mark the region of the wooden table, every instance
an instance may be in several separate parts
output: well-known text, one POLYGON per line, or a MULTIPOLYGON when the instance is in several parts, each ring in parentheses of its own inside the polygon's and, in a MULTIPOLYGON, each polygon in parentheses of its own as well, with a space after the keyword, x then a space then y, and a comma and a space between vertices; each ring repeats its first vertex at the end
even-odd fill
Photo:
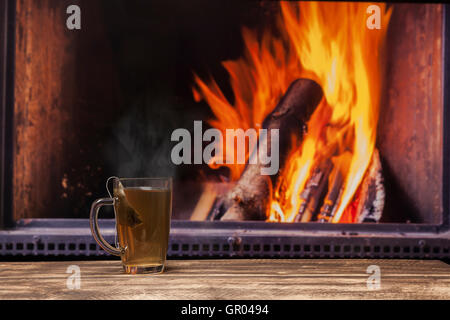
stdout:
MULTIPOLYGON (((0 262, 0 299, 188 299, 332 299, 450 299, 450 266, 440 261, 398 260, 265 260, 251 259, 241 260, 169 260, 165 273, 158 275, 123 275, 120 261, 0 262), (367 284, 369 276, 367 269, 371 264, 380 267, 380 289, 370 290, 367 284), (70 275, 67 271, 70 265, 80 266, 80 289, 68 289, 67 284, 70 275)), ((68 283, 74 287, 75 283, 73 274, 68 283)))

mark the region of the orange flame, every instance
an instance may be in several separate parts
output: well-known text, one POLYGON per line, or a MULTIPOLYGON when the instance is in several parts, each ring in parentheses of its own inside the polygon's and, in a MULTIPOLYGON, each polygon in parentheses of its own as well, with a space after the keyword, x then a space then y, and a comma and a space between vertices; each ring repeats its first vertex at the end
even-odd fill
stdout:
MULTIPOLYGON (((226 61, 222 63, 230 76, 230 81, 235 100, 234 105, 227 100, 221 90, 213 79, 206 83, 194 74, 196 86, 193 90, 195 100, 198 101, 203 98, 208 103, 216 118, 209 121, 210 125, 222 131, 225 137, 225 129, 238 129, 261 128, 263 120, 274 108, 292 81, 298 78, 300 69, 299 61, 286 48, 285 40, 276 38, 266 31, 259 42, 256 33, 246 28, 242 29, 245 46, 244 56, 236 61, 226 61)), ((220 142, 219 146, 220 153, 213 158, 209 164, 213 169, 222 166, 228 166, 231 171, 231 180, 238 180, 246 164, 224 164, 226 157, 226 148, 236 148, 234 144, 225 146, 224 151, 220 142), (220 158, 222 164, 216 164, 220 158)), ((246 149, 246 160, 251 152, 246 149)))
MULTIPOLYGON (((374 151, 380 99, 382 55, 383 43, 392 11, 380 2, 376 4, 380 9, 380 29, 369 29, 365 24, 371 13, 367 11, 371 3, 281 2, 281 15, 278 22, 280 35, 277 37, 267 30, 258 42, 256 34, 247 29, 243 29, 245 48, 243 57, 236 61, 229 61, 222 63, 229 73, 235 100, 234 105, 227 101, 214 79, 206 83, 196 76, 194 94, 197 100, 203 98, 210 106, 216 118, 209 123, 224 132, 228 128, 258 128, 264 119, 273 109, 292 81, 301 77, 313 79, 322 86, 324 97, 308 122, 308 133, 299 148, 291 153, 278 179, 277 185, 274 189, 268 215, 268 221, 293 222, 298 212, 300 204, 299 196, 314 169, 325 160, 331 158, 336 165, 344 155, 346 166, 339 166, 344 178, 340 200, 331 222, 354 222, 347 209, 352 201, 368 167, 374 151)), ((246 165, 229 165, 232 179, 238 179, 246 165)), ((216 160, 226 155, 226 148, 209 165, 217 168, 216 160)))

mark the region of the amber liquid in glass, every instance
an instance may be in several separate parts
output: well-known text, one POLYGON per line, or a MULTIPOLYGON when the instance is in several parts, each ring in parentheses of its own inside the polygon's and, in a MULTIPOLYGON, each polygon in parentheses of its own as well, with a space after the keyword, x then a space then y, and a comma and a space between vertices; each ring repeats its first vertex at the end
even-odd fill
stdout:
POLYGON ((170 190, 145 187, 132 187, 128 188, 118 187, 114 192, 116 199, 114 206, 116 212, 118 240, 120 247, 122 250, 121 258, 125 267, 156 267, 164 265, 167 251, 170 226, 171 198, 170 190))

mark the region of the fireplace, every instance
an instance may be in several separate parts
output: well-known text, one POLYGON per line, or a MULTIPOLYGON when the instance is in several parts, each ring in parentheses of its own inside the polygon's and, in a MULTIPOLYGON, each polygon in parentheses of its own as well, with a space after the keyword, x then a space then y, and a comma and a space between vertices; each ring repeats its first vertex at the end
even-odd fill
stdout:
MULTIPOLYGON (((108 177, 174 176, 174 192, 169 257, 356 257, 449 258, 450 241, 448 125, 449 117, 449 8, 441 4, 379 4, 246 2, 229 4, 225 1, 126 2, 122 1, 72 1, 48 0, 38 4, 30 0, 5 1, 3 11, 2 55, 8 63, 2 65, 2 119, 4 140, 2 146, 2 223, 0 255, 73 255, 96 256, 105 254, 91 238, 87 218, 91 201, 106 195, 105 183, 108 177), (244 144, 243 161, 236 163, 238 150, 226 140, 226 129, 255 129, 256 145, 252 149, 250 137, 244 144), (266 166, 251 162, 253 150, 265 145, 268 156, 274 154, 274 140, 280 157, 276 174, 260 174, 266 166), (81 13, 81 28, 68 28, 69 5, 77 5, 81 13), (189 149, 177 152, 183 132, 189 136, 189 149), (211 145, 204 132, 220 135, 222 144, 211 145), (334 12, 353 24, 330 20, 334 12), (217 147, 209 158, 204 156, 207 146, 217 147), (358 20, 364 28, 353 28, 358 20), (233 159, 227 164, 230 151, 233 159)), ((104 211, 102 228, 112 242, 114 235, 113 211, 104 211)))

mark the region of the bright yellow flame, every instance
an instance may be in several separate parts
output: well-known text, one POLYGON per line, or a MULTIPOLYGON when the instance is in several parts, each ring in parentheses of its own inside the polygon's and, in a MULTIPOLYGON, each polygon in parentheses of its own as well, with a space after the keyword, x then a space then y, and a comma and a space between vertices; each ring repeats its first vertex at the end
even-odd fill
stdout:
MULTIPOLYGON (((332 222, 339 222, 345 209, 352 199, 370 162, 375 144, 381 82, 381 49, 392 10, 386 10, 385 4, 377 4, 380 8, 380 29, 370 29, 365 25, 369 15, 367 11, 369 3, 332 3, 318 2, 290 3, 282 2, 281 7, 285 26, 303 69, 302 73, 317 81, 323 88, 325 100, 331 112, 327 128, 325 146, 338 145, 338 155, 348 150, 353 153, 344 184, 342 197, 332 222), (351 135, 352 139, 343 139, 347 135, 351 135)), ((305 168, 311 169, 311 162, 319 163, 327 148, 317 148, 320 137, 313 133, 308 135, 302 147, 305 168), (312 151, 309 146, 311 138, 316 144, 316 150, 312 151)), ((284 212, 287 221, 293 221, 299 209, 297 187, 299 185, 304 186, 307 178, 300 174, 301 181, 288 181, 287 189, 292 188, 295 192, 294 196, 287 192, 284 196, 295 197, 288 206, 280 205, 284 212)), ((315 120, 314 115, 307 127, 314 125, 315 120)), ((274 201, 282 201, 285 199, 275 199, 274 201)), ((283 175, 283 179, 291 179, 283 175)), ((288 161, 298 161, 296 158, 288 161)), ((301 172, 306 170, 302 167, 301 172)))
MULTIPOLYGON (((278 22, 280 35, 276 37, 267 30, 263 35, 261 41, 257 41, 256 34, 246 29, 242 30, 245 46, 244 57, 234 62, 229 60, 223 64, 229 73, 235 100, 234 106, 228 102, 214 80, 206 83, 196 76, 195 99, 203 98, 210 106, 216 118, 209 123, 222 131, 228 128, 258 128, 264 119, 273 109, 292 81, 301 77, 313 79, 320 84, 324 92, 324 98, 308 122, 308 132, 300 147, 292 152, 281 173, 274 189, 268 216, 269 221, 293 222, 299 210, 299 197, 313 169, 327 159, 349 153, 351 158, 344 180, 342 196, 332 223, 341 221, 345 212, 364 176, 374 151, 380 98, 383 43, 392 11, 382 3, 375 4, 380 8, 380 29, 369 29, 365 22, 374 13, 366 12, 371 3, 341 2, 281 2, 281 16, 278 22)), ((229 165, 233 179, 238 179, 245 165, 229 165)), ((222 150, 220 157, 224 157, 226 150, 222 150)), ((212 160, 211 167, 218 167, 212 160)))

